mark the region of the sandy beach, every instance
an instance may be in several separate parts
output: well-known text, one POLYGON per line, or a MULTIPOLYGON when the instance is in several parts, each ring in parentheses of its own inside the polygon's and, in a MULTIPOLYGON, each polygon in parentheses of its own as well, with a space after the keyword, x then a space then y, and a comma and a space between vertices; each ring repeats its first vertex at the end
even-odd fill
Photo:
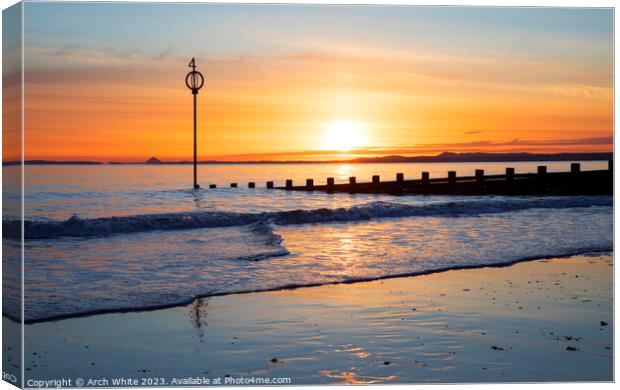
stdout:
MULTIPOLYGON (((161 381, 165 384, 190 384, 198 378, 237 380, 252 378, 289 378, 292 384, 317 383, 402 383, 515 381, 522 382, 553 381, 613 381, 612 256, 607 253, 586 256, 525 262, 506 267, 449 271, 430 275, 260 293, 240 294, 201 299, 188 306, 147 312, 103 315, 26 325, 26 374, 28 379, 77 378, 107 380, 129 378, 161 381)), ((13 358, 11 351, 5 349, 5 358, 13 358)), ((11 321, 4 319, 5 327, 15 326, 11 321)))

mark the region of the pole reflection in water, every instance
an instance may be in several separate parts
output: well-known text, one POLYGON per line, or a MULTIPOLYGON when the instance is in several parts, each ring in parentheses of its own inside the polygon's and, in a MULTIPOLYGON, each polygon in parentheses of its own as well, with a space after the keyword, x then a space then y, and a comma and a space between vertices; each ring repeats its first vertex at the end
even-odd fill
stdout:
POLYGON ((204 341, 204 336, 205 328, 209 325, 206 319, 208 315, 207 309, 209 298, 200 298, 196 299, 191 307, 189 314, 193 327, 196 329, 198 338, 202 344, 204 341))

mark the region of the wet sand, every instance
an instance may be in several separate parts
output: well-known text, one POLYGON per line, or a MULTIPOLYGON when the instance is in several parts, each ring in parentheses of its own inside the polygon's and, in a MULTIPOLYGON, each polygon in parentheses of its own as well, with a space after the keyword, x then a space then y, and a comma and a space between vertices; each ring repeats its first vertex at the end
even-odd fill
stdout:
MULTIPOLYGON (((161 378, 169 386, 172 379, 203 378, 291 378, 291 384, 350 383, 507 382, 569 381, 613 381, 613 264, 612 255, 597 255, 525 262, 506 267, 450 271, 431 275, 269 292, 223 296, 201 299, 188 306, 148 312, 100 315, 26 325, 26 377, 33 379, 72 378, 161 378)), ((9 350, 4 350, 5 358, 16 359, 9 350)), ((4 317, 4 326, 17 326, 4 317)))

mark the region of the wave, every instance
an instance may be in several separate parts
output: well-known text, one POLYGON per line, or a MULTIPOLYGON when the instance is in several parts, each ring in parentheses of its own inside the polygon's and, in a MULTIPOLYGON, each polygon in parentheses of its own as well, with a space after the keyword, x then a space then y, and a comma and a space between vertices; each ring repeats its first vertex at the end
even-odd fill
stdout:
MULTIPOLYGON (((429 275, 450 271, 491 267, 495 268, 508 267, 522 262, 574 257, 575 256, 601 255, 613 253, 613 247, 605 248, 590 248, 539 256, 531 256, 493 263, 486 263, 463 265, 456 265, 420 271, 398 273, 379 276, 347 278, 340 280, 312 283, 293 283, 272 287, 259 288, 201 294, 194 295, 189 298, 162 303, 140 306, 113 308, 106 308, 69 313, 44 316, 24 319, 24 323, 28 325, 45 322, 86 317, 104 314, 142 312, 159 310, 188 305, 198 299, 221 296, 291 290, 331 285, 359 283, 399 278, 429 275)), ((3 309, 3 316, 15 322, 22 322, 19 316, 3 309)))
MULTIPOLYGON (((395 218, 374 223, 326 224, 322 223, 280 227, 265 220, 230 228, 159 231, 123 235, 119 234, 83 239, 27 240, 25 244, 25 285, 38 287, 25 290, 25 322, 34 322, 108 312, 148 310, 185 304, 198 297, 362 281, 430 273, 445 270, 507 264, 524 260, 574 255, 580 253, 613 250, 613 214, 610 206, 548 210, 533 209, 512 213, 465 216, 456 218, 395 218)), ((21 309, 19 272, 9 273, 3 303, 3 313, 19 317, 21 309)), ((8 257, 5 265, 17 269, 22 265, 19 241, 7 240, 8 257)), ((398 210, 397 205, 361 205, 372 210, 381 209, 398 210)))
POLYGON ((260 221, 250 225, 248 230, 256 236, 261 238, 266 246, 275 248, 274 250, 260 253, 242 256, 238 256, 236 260, 251 261, 258 261, 276 257, 281 257, 291 254, 282 244, 284 240, 282 237, 274 232, 272 226, 268 223, 264 221, 260 221))
MULTIPOLYGON (((354 206, 347 208, 299 210, 253 213, 218 212, 220 211, 153 214, 85 219, 75 215, 63 221, 53 220, 24 220, 24 238, 29 239, 45 239, 63 237, 90 237, 151 231, 242 226, 260 222, 267 222, 279 225, 289 225, 313 223, 347 222, 386 218, 415 217, 455 217, 502 213, 532 209, 553 209, 613 206, 613 196, 586 196, 580 197, 497 198, 492 198, 414 205, 378 201, 354 206)), ((3 236, 10 238, 21 238, 21 220, 3 220, 3 236)))

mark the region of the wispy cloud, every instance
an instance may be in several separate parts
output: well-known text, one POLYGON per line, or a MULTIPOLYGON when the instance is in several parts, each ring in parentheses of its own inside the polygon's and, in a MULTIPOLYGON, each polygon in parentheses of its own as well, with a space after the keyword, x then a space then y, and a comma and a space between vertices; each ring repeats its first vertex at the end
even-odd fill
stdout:
MULTIPOLYGON (((510 57, 494 54, 481 55, 449 54, 431 49, 409 49, 381 48, 359 45, 341 45, 325 42, 312 50, 298 49, 278 54, 243 54, 230 57, 204 57, 198 59, 206 67, 225 63, 241 65, 258 69, 265 67, 283 70, 306 67, 310 70, 333 71, 344 70, 365 75, 369 83, 433 84, 443 88, 473 86, 482 88, 526 93, 543 90, 556 94, 585 97, 611 93, 610 88, 613 75, 611 62, 582 64, 578 62, 560 62, 545 58, 520 56, 510 57)), ((69 46, 59 48, 31 47, 26 51, 27 65, 38 69, 55 68, 94 67, 93 72, 99 67, 141 66, 145 69, 184 62, 187 58, 178 56, 172 48, 165 48, 155 55, 137 50, 98 49, 69 46)), ((311 80, 322 72, 306 72, 306 79, 311 80)))
POLYGON ((365 147, 357 148, 346 153, 334 150, 310 150, 285 152, 237 154, 213 156, 215 158, 227 161, 231 161, 247 159, 251 160, 272 159, 276 160, 333 159, 345 159, 354 157, 371 156, 401 155, 406 156, 430 155, 443 152, 539 152, 543 153, 566 152, 574 152, 613 151, 613 137, 597 137, 574 139, 544 140, 522 140, 516 139, 504 142, 485 140, 467 142, 436 144, 422 144, 404 147, 365 147))

